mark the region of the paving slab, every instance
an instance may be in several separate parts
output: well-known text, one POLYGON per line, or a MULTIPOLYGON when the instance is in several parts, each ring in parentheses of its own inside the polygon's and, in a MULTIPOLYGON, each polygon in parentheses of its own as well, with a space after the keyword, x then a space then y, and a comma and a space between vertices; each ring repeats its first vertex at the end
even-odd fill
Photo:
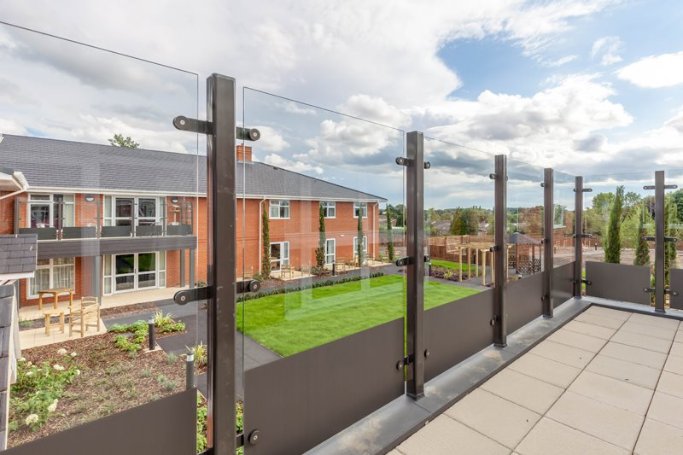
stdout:
POLYGON ((591 360, 595 354, 591 352, 571 346, 555 342, 551 340, 545 340, 530 351, 533 354, 581 369, 585 367, 591 360))
POLYGON ((517 447, 516 451, 522 455, 620 455, 628 455, 628 451, 619 447, 555 421, 544 417, 531 431, 517 447))
POLYGON ((628 383, 642 386, 650 389, 654 389, 660 376, 660 369, 637 364, 635 363, 598 354, 590 363, 585 370, 623 381, 628 383))
POLYGON ((485 390, 503 398, 540 414, 545 413, 559 397, 564 391, 564 389, 550 384, 508 368, 506 368, 481 386, 485 390))
POLYGON ((528 353, 510 365, 509 368, 521 373, 531 376, 556 386, 565 388, 577 377, 581 370, 577 368, 532 354, 528 353))
POLYGON ((651 419, 646 419, 639 437, 634 453, 637 455, 671 455, 683 453, 683 430, 651 419))
POLYGON ((589 323, 600 326, 614 329, 618 329, 625 321, 625 319, 617 319, 610 317, 599 315, 586 311, 575 318, 576 322, 577 321, 589 323))
POLYGON ((635 445, 644 417, 640 415, 606 404, 573 392, 567 391, 546 414, 549 418, 596 437, 604 441, 631 451, 635 445))
POLYGON ((667 353, 653 352, 653 351, 634 346, 630 346, 612 341, 609 341, 600 352, 600 355, 611 357, 654 368, 661 370, 667 358, 667 353))
POLYGON ((666 393, 670 395, 680 397, 678 398, 683 398, 683 375, 680 375, 666 371, 662 371, 656 390, 662 392, 666 393))
POLYGON ((510 450, 494 441, 445 415, 441 415, 418 432, 399 445, 398 450, 405 455, 452 455, 456 453, 486 455, 509 455, 510 450))
POLYGON ((536 413, 504 399, 482 389, 477 389, 444 412, 445 414, 509 448, 514 448, 531 429, 542 416, 536 413))
POLYGON ((611 341, 617 342, 626 345, 638 347, 649 350, 662 353, 667 354, 672 343, 673 342, 654 337, 620 330, 612 337, 611 341))
POLYGON ((597 325, 591 323, 573 320, 564 326, 562 330, 567 330, 607 340, 616 332, 617 328, 609 328, 597 325))
POLYGON ((675 337, 676 329, 672 327, 661 327, 642 322, 641 320, 634 320, 630 319, 621 326, 619 330, 645 335, 670 341, 675 337))
POLYGON ((559 343, 571 346, 591 352, 596 353, 603 347, 607 340, 570 331, 563 328, 559 330, 549 337, 548 339, 559 343))
POLYGON ((572 384, 567 390, 601 402, 607 404, 632 412, 639 415, 645 415, 654 391, 649 389, 608 377, 586 371, 584 371, 572 384))
POLYGON ((665 423, 683 430, 683 421, 681 412, 683 411, 683 398, 680 398, 657 391, 654 395, 650 408, 647 414, 647 418, 665 423))

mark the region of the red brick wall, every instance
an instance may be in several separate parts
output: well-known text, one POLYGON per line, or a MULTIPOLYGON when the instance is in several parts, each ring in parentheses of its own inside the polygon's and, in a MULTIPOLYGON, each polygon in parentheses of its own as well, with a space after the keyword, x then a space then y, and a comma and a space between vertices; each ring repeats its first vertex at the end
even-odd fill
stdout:
MULTIPOLYGON (((11 197, 4 199, 0 200, 0 235, 5 234, 14 234, 14 201, 15 197, 11 197)), ((9 194, 8 192, 0 192, 0 196, 4 195, 9 194)))

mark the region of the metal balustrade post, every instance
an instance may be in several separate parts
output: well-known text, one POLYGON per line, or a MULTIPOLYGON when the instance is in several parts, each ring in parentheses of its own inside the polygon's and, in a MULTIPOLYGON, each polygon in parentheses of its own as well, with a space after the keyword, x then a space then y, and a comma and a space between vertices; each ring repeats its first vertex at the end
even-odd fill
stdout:
POLYGON ((208 354, 209 368, 207 378, 208 402, 208 439, 214 455, 234 455, 236 448, 236 417, 235 410, 236 388, 235 376, 236 366, 236 329, 235 312, 236 290, 235 248, 236 240, 236 187, 235 183, 236 159, 236 84, 233 78, 212 74, 207 81, 207 120, 212 127, 207 138, 207 188, 209 221, 208 226, 208 282, 213 294, 209 300, 208 311, 208 354))
POLYGON ((548 317, 553 317, 553 306, 551 294, 552 292, 552 279, 554 264, 554 234, 553 230, 554 222, 554 172, 552 168, 544 168, 544 180, 543 184, 544 192, 544 253, 543 308, 543 316, 548 317))
POLYGON ((655 310, 658 312, 665 312, 665 251, 665 234, 665 176, 664 171, 656 171, 655 174, 655 268, 655 310))
POLYGON ((504 291, 506 284, 506 270, 508 266, 506 262, 507 237, 507 155, 495 155, 495 173, 491 176, 495 179, 494 225, 494 251, 500 254, 494 254, 494 274, 495 278, 494 287, 494 318, 492 322, 494 329, 494 344, 499 347, 505 347, 507 343, 507 317, 504 296, 504 291))
POLYGON ((424 138, 423 133, 414 131, 407 133, 406 153, 407 157, 407 175, 406 179, 407 189, 407 255, 408 259, 407 270, 407 344, 408 366, 407 393, 411 398, 418 398, 424 395, 425 361, 426 354, 424 344, 423 329, 424 307, 424 257, 424 138))
POLYGON ((574 237, 575 260, 573 278, 573 294, 575 298, 581 298, 583 261, 582 254, 583 226, 583 195, 584 191, 583 184, 583 177, 577 176, 575 179, 575 216, 574 237))

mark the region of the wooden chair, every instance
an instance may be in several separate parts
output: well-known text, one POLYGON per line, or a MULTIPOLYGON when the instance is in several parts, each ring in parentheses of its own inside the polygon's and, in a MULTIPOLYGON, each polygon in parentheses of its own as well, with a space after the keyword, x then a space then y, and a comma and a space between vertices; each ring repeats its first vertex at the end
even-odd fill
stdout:
POLYGON ((70 306, 69 321, 69 336, 72 336, 73 331, 79 331, 83 338, 88 327, 95 327, 98 333, 100 330, 100 305, 97 297, 86 296, 81 298, 80 306, 76 308, 70 306), (74 324, 78 327, 74 330, 74 324))

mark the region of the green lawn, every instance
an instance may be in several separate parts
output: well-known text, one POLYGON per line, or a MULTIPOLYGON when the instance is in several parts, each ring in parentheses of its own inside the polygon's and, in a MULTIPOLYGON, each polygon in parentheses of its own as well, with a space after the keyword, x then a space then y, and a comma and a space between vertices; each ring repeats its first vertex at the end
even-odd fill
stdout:
MULTIPOLYGON (((367 329, 403 316, 405 309, 404 276, 388 275, 374 278, 259 298, 239 303, 237 310, 239 329, 268 348, 284 356, 288 356, 367 329)), ((425 286, 425 309, 432 308, 477 293, 477 290, 456 285, 429 281, 425 286)))
MULTIPOLYGON (((431 263, 433 267, 438 267, 459 272, 460 268, 460 263, 441 259, 431 259, 431 263)), ((464 273, 469 273, 470 271, 474 272, 478 267, 475 265, 463 263, 462 265, 462 269, 464 273)))

